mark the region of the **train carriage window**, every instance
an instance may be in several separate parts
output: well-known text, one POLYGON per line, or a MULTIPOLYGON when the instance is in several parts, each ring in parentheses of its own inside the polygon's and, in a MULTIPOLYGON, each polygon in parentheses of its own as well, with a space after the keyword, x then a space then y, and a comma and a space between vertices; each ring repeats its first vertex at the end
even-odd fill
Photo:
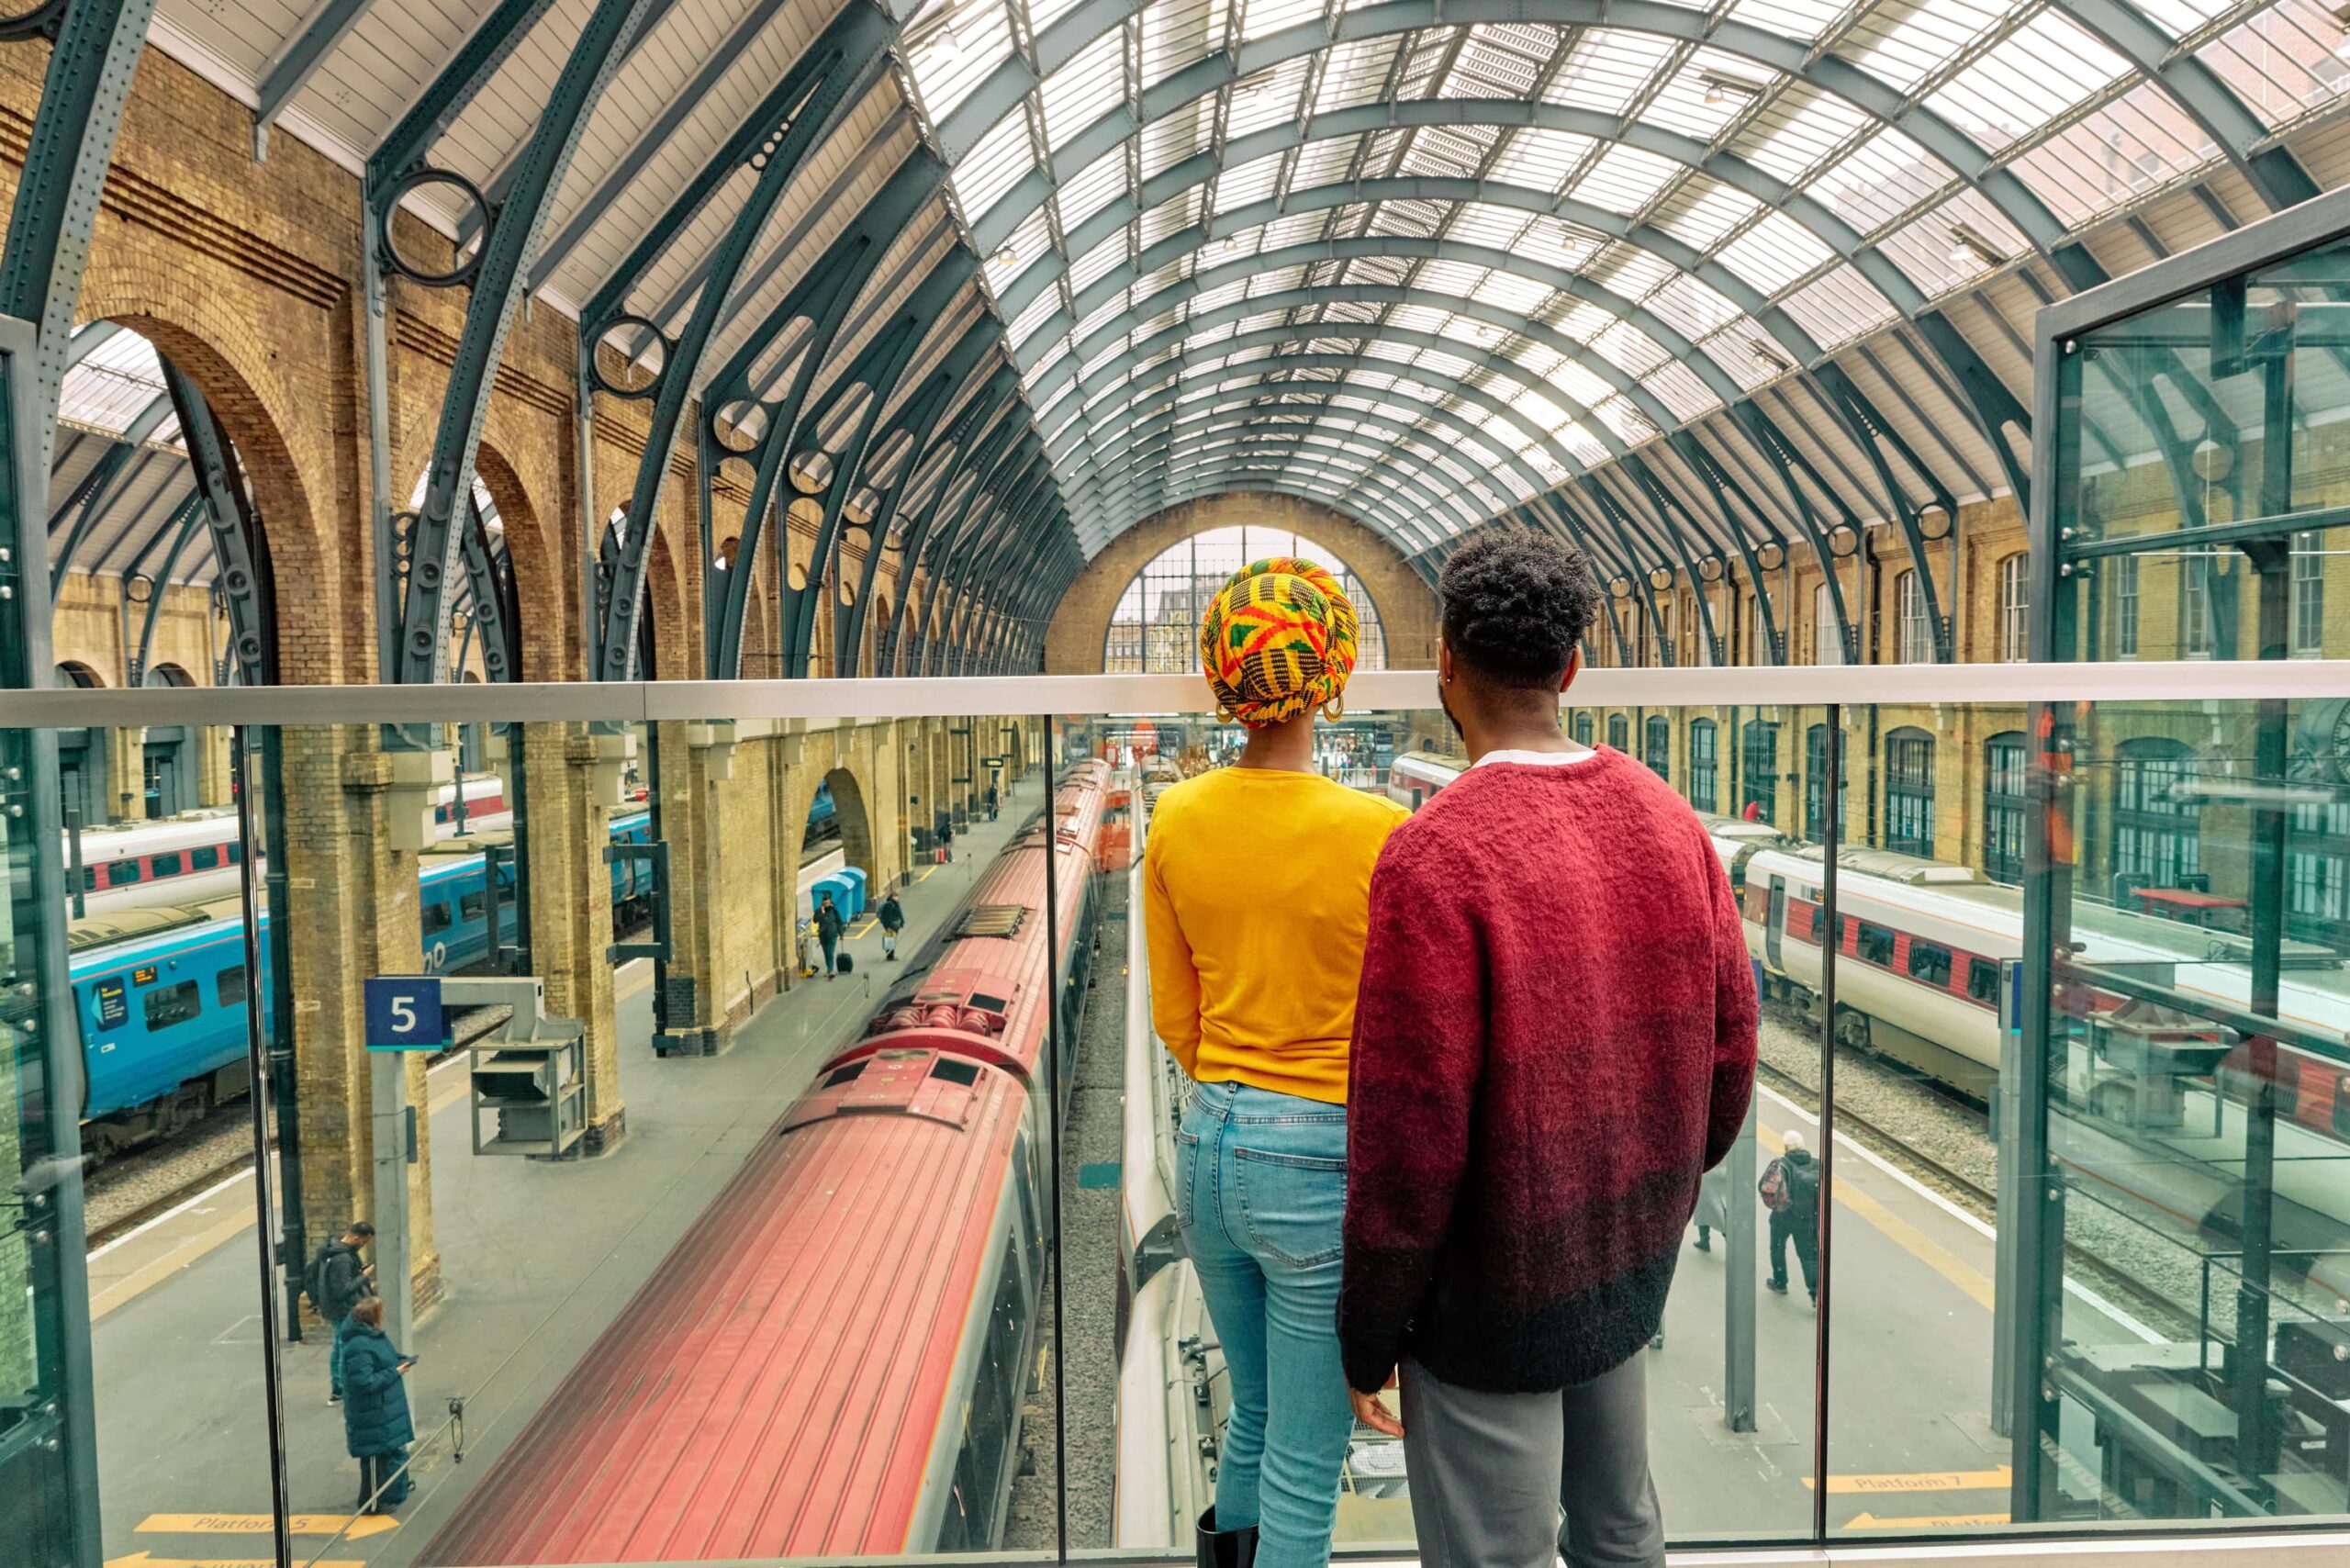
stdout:
POLYGON ((100 885, 100 875, 102 868, 85 865, 82 870, 83 885, 85 891, 95 890, 100 885))
POLYGON ((420 909, 421 934, 428 938, 449 929, 453 923, 451 907, 446 902, 425 902, 420 909))
POLYGON ((193 870, 204 870, 217 868, 219 863, 219 850, 218 846, 201 846, 190 850, 188 856, 189 868, 193 870))
POLYGON ((1913 978, 1938 988, 1949 986, 1953 957, 1948 947, 1912 937, 1907 961, 1908 973, 1913 978))
POLYGON ((1865 922, 1860 922, 1857 928, 1856 951, 1859 958, 1864 961, 1883 967, 1892 965, 1897 941, 1896 934, 1889 929, 1865 922))
POLYGON ((147 990, 141 996, 146 1028, 151 1031, 167 1028, 198 1017, 202 1010, 200 991, 196 980, 187 980, 147 990))
POLYGON ((1998 961, 1978 958, 1970 958, 1968 973, 1968 993, 1971 1000, 1996 1006, 1998 999, 2000 969, 1998 961))
POLYGON ((233 865, 240 864, 243 860, 241 841, 232 841, 225 846, 227 863, 233 865))
POLYGON ((486 917, 487 906, 487 890, 476 890, 461 894, 459 906, 460 919, 468 922, 479 921, 486 917))
POLYGON ((143 879, 140 863, 134 859, 126 859, 110 863, 107 868, 109 886, 123 886, 136 883, 143 879))
POLYGON ((246 1002, 249 991, 247 969, 241 965, 221 971, 217 978, 217 994, 218 1004, 225 1008, 241 1007, 246 1002))
POLYGON ((150 859, 150 868, 151 875, 158 878, 171 877, 182 874, 182 857, 178 852, 153 855, 150 859))

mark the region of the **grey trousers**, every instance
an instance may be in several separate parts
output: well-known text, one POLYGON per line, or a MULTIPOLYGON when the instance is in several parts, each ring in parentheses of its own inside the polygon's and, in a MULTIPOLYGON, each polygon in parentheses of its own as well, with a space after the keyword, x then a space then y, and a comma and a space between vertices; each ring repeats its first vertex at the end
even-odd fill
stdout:
POLYGON ((1554 1568, 1562 1555, 1568 1568, 1662 1568, 1665 1553, 1660 1510, 1650 1472, 1646 1443, 1645 1358, 1638 1354, 1588 1383, 1549 1394, 1490 1394, 1447 1384, 1407 1358, 1399 1372, 1410 1494, 1423 1568, 1554 1568))

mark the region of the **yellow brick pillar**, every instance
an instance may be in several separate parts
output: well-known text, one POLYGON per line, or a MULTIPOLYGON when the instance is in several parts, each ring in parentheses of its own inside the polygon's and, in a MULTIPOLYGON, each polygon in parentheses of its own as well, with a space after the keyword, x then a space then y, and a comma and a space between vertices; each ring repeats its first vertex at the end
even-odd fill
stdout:
POLYGON ((585 1025, 587 1152, 609 1151, 624 1133, 613 980, 607 950, 613 939, 611 870, 602 860, 621 767, 634 737, 627 734, 592 733, 584 722, 525 725, 521 743, 529 830, 528 859, 532 960, 551 1015, 577 1018, 585 1025))
POLYGON ((144 756, 145 730, 137 726, 116 726, 105 731, 107 757, 107 812, 109 821, 138 821, 146 818, 144 756))

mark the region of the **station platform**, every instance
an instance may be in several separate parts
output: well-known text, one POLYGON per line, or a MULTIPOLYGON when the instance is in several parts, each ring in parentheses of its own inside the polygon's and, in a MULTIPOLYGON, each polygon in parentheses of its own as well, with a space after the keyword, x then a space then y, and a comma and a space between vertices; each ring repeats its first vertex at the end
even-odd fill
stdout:
MULTIPOLYGON (((856 919, 843 944, 857 961, 850 977, 805 980, 766 1002, 720 1057, 659 1059, 652 1052, 652 964, 638 959, 615 974, 629 1134, 610 1156, 572 1163, 470 1156, 463 1058, 442 1063, 430 1074, 435 1231, 444 1294, 405 1349, 420 1359, 408 1375, 417 1494, 394 1515, 351 1518, 359 1490, 357 1462, 346 1457, 341 1411, 328 1403, 330 1338, 312 1324, 301 1343, 284 1345, 288 1471, 297 1562, 407 1568, 456 1504, 801 1092, 824 1056, 862 1025, 894 978, 871 916, 856 919), (463 1398, 462 1460, 450 1400, 463 1398)), ((245 1171, 93 1252, 90 1269, 105 1562, 126 1568, 263 1563, 273 1561, 252 1180, 245 1171)), ((974 820, 957 837, 955 863, 921 867, 901 897, 909 923, 901 947, 912 953, 951 914, 975 875, 1044 799, 1039 777, 1010 789, 997 821, 974 820)))

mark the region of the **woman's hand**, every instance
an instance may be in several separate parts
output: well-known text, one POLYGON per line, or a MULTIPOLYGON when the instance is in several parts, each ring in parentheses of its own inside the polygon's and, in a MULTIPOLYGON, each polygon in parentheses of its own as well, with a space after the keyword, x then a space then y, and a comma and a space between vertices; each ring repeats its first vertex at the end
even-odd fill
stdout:
MULTIPOLYGON (((1390 1437, 1400 1439, 1405 1435, 1400 1420, 1375 1394, 1367 1394, 1349 1387, 1348 1394, 1354 1414, 1360 1423, 1390 1437)), ((1382 1388, 1390 1391, 1397 1387, 1396 1372, 1392 1369, 1382 1388)))

